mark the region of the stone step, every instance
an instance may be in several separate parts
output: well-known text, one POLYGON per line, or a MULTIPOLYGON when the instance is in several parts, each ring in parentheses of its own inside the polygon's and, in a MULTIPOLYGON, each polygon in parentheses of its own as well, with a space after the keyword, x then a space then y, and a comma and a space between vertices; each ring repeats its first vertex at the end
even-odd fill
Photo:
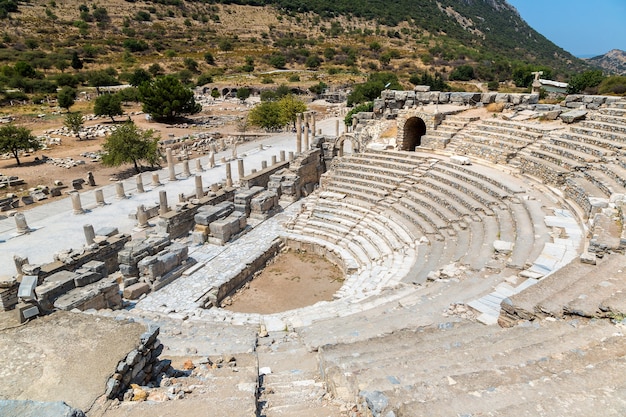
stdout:
POLYGON ((599 157, 608 157, 613 156, 615 152, 605 147, 598 146, 593 144, 565 138, 563 135, 557 137, 553 136, 548 139, 551 143, 559 147, 571 149, 584 153, 588 155, 593 155, 599 157))

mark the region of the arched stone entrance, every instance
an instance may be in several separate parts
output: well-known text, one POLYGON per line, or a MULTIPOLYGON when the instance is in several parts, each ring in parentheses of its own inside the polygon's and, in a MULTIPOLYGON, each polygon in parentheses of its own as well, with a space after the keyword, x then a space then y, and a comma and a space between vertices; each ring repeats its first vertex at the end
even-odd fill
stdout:
POLYGON ((422 137, 426 132, 426 125, 423 119, 419 117, 411 117, 406 120, 404 125, 403 132, 404 133, 403 138, 404 139, 402 145, 401 150, 408 151, 414 151, 416 146, 420 146, 422 137))
POLYGON ((341 157, 344 156, 344 146, 347 139, 351 145, 352 153, 356 153, 360 151, 359 143, 353 135, 345 134, 338 137, 333 147, 333 156, 337 156, 341 157))

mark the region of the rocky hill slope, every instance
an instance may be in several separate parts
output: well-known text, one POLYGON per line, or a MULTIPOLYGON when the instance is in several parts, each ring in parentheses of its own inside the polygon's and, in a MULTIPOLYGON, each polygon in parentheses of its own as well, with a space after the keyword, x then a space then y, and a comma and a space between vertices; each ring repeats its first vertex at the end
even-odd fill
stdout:
POLYGON ((591 64, 602 69, 611 74, 622 75, 626 75, 626 52, 618 49, 615 49, 610 51, 603 55, 598 56, 588 59, 591 64))
POLYGON ((461 64, 475 65, 481 80, 509 79, 516 66, 530 65, 550 68, 558 75, 586 67, 585 63, 555 45, 527 25, 505 0, 400 0, 392 2, 373 0, 354 2, 343 0, 277 0, 197 1, 167 0, 142 2, 114 0, 99 4, 74 0, 63 1, 33 0, 18 3, 17 11, 8 10, 0 22, 0 65, 24 60, 43 70, 65 69, 60 62, 69 62, 74 52, 84 61, 86 70, 110 65, 123 72, 133 67, 159 63, 167 71, 175 72, 186 68, 198 73, 205 71, 230 74, 283 69, 323 69, 336 74, 391 70, 407 78, 412 73, 425 70, 447 72, 461 64), (185 57, 193 59, 198 65, 185 61, 185 57))

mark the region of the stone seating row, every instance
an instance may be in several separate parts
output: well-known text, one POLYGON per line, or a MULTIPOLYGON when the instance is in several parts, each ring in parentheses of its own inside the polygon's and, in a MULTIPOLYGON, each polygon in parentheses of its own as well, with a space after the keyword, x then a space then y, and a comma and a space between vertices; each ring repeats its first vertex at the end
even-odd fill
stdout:
MULTIPOLYGON (((571 157, 572 152, 565 150, 567 149, 552 147, 543 143, 537 143, 525 149, 521 152, 521 155, 529 154, 534 157, 564 168, 568 171, 582 170, 586 167, 587 163, 571 157)), ((598 159, 592 157, 590 161, 594 162, 598 159)))
POLYGON ((584 138, 574 139, 569 139, 562 134, 558 136, 550 136, 548 139, 551 144, 556 147, 574 150, 578 155, 579 153, 593 156, 597 158, 603 158, 615 156, 615 151, 609 147, 605 146, 599 146, 590 142, 585 141, 584 138))
POLYGON ((566 196, 576 202, 577 205, 583 210, 585 217, 589 217, 591 214, 594 207, 600 208, 607 205, 608 199, 604 192, 593 183, 583 176, 570 176, 565 183, 565 192, 566 196))
POLYGON ((400 176, 404 173, 409 172, 416 167, 415 160, 409 158, 404 155, 399 155, 392 152, 388 154, 382 153, 378 151, 369 150, 361 154, 356 154, 349 157, 348 161, 353 162, 361 166, 361 170, 365 166, 374 166, 380 168, 392 169, 392 175, 400 176))
POLYGON ((572 126, 570 129, 572 133, 574 133, 592 137, 597 137, 610 140, 616 142, 623 144, 626 143, 626 134, 624 133, 596 129, 587 127, 584 125, 580 125, 576 126, 572 126))
POLYGON ((473 185, 477 188, 500 200, 504 199, 510 196, 511 192, 504 185, 498 184, 494 181, 489 181, 482 177, 471 175, 469 170, 461 170, 450 164, 447 165, 439 163, 435 165, 434 164, 432 169, 454 177, 460 181, 469 183, 473 185))
MULTIPOLYGON (((590 169, 586 170, 582 173, 588 180, 599 188, 604 194, 608 198, 615 194, 626 194, 626 189, 623 184, 619 182, 613 177, 608 174, 604 171, 595 168, 595 166, 590 169)), ((597 166, 601 167, 602 165, 597 166)))
POLYGON ((481 125, 486 126, 494 126, 499 127, 503 129, 507 129, 514 130, 516 135, 523 135, 523 131, 528 133, 528 138, 538 137, 545 134, 551 130, 550 128, 537 124, 524 123, 518 122, 499 119, 481 119, 481 125))
POLYGON ((579 125, 592 130, 600 131, 613 132, 621 134, 626 134, 626 118, 619 117, 594 114, 589 119, 581 121, 579 125))
POLYGON ((373 179, 387 184, 396 185, 399 183, 406 172, 377 166, 368 166, 367 169, 363 169, 363 166, 354 162, 347 161, 339 164, 334 172, 340 175, 346 175, 368 179, 373 179))
MULTIPOLYGON (((602 386, 601 375, 610 366, 625 367, 610 353, 621 341, 607 323, 591 323, 574 326, 566 322, 543 322, 532 326, 522 326, 505 330, 468 323, 450 323, 446 326, 431 326, 413 331, 407 330, 371 339, 364 343, 350 343, 329 345, 319 349, 320 365, 331 393, 346 401, 362 404, 363 412, 374 412, 380 415, 431 415, 435 409, 441 415, 473 415, 501 412, 508 415, 511 409, 517 410, 516 415, 524 415, 536 412, 537 403, 556 412, 548 415, 558 415, 567 408, 570 400, 581 395, 593 403, 607 402, 615 407, 621 402, 609 394, 596 391, 602 386), (555 375, 577 386, 572 393, 572 385, 551 382, 555 375), (554 405, 554 396, 569 398, 567 402, 554 405), (408 347, 417 345, 421 348, 419 357, 408 347), (546 390, 553 395, 545 396, 546 390), (589 344, 589 340, 599 341, 589 344), (459 355, 464 357, 459 363, 459 355)), ((624 386, 626 378, 619 378, 617 386, 624 386)), ((589 405, 584 408, 593 414, 593 407, 589 405)), ((583 406, 577 402, 572 407, 583 406)))

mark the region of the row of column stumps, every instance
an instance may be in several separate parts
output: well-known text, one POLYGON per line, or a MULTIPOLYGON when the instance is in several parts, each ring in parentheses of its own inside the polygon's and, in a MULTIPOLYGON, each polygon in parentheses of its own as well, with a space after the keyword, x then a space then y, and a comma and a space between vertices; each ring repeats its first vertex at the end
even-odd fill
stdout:
MULTIPOLYGON (((17 213, 14 217, 18 234, 30 233, 33 229, 28 226, 24 213, 17 213)), ((73 214, 84 214, 85 210, 82 206, 81 197, 79 191, 73 191, 69 193, 71 199, 73 214)), ((147 212, 144 205, 138 205, 137 210, 138 227, 143 228, 148 226, 147 212)), ((159 195, 159 214, 162 215, 170 211, 165 190, 160 190, 159 195)), ((195 174, 195 197, 199 199, 205 196, 201 176, 195 174)), ((166 148, 170 180, 176 179, 171 148, 166 148)), ((92 246, 95 236, 92 225, 87 224, 83 226, 87 244, 92 246)), ((125 193, 123 181, 117 181, 115 185, 117 199, 124 199, 128 197, 125 193)), ((103 206, 107 204, 104 198, 103 189, 99 188, 94 191, 97 206, 103 206)), ((226 187, 233 187, 231 165, 228 161, 225 165, 226 173, 226 187)), ((145 193, 142 174, 136 174, 135 179, 138 193, 145 193)), ((285 162, 286 152, 281 150, 278 159, 276 155, 271 155, 271 166, 275 165, 279 162, 285 162)), ((238 167, 238 175, 240 179, 245 176, 244 159, 237 159, 238 167)), ((158 173, 152 173, 152 185, 156 187, 161 186, 160 178, 158 173)), ((204 172, 200 158, 196 160, 196 172, 204 172)), ((209 154, 209 166, 215 167, 214 153, 209 154)), ((190 176, 188 161, 184 161, 184 172, 190 176)), ((210 188, 211 192, 216 192, 220 189, 218 184, 214 184, 210 188)), ((268 165, 267 160, 262 160, 261 169, 267 169, 268 165)), ((288 155, 291 162, 294 158, 294 152, 290 151, 288 155)), ((251 173, 256 173, 257 169, 252 169, 251 173)), ((258 147, 263 151, 263 144, 258 147)))

